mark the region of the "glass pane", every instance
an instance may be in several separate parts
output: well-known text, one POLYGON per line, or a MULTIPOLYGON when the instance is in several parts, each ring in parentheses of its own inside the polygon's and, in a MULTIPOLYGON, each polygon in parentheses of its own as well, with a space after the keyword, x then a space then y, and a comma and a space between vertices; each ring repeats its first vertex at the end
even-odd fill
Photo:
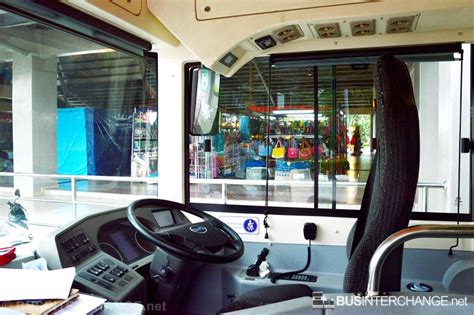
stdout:
MULTIPOLYGON (((411 74, 420 121, 420 167, 418 188, 414 211, 421 212, 433 212, 456 213, 458 200, 460 197, 460 213, 469 213, 469 175, 470 170, 468 155, 461 156, 461 171, 458 176, 459 156, 459 132, 461 127, 461 134, 468 135, 469 131, 469 100, 465 104, 460 114, 461 82, 461 61, 446 61, 444 62, 415 62, 407 64, 411 74), (458 197, 458 179, 461 186, 458 197), (460 116, 463 122, 461 126, 460 116)), ((471 85, 469 76, 464 76, 462 98, 468 100, 470 95, 471 85)), ((465 67, 469 67, 468 50, 463 62, 465 67)))
MULTIPOLYGON (((155 58, 138 58, 11 13, 0 11, 5 23, 0 31, 0 135, 0 198, 10 200, 13 196, 14 189, 18 189, 34 223, 63 224, 81 212, 96 211, 127 204, 130 200, 142 196, 157 196, 156 180, 148 178, 157 176, 157 71, 155 58), (87 203, 93 203, 89 210, 80 208, 87 203), (97 181, 93 176, 108 176, 97 181), (144 177, 139 180, 132 177, 144 177)), ((9 210, 4 201, 0 203, 0 218, 5 218, 9 210)))
POLYGON ((273 149, 269 159, 269 167, 274 176, 274 182, 270 184, 269 199, 269 205, 273 206, 300 207, 314 208, 314 168, 315 138, 314 83, 312 67, 302 67, 300 68, 278 68, 272 69, 271 78, 272 95, 269 116, 270 125, 268 138, 273 149))
POLYGON ((360 65, 352 64, 348 65, 339 65, 335 67, 336 81, 336 106, 335 110, 337 131, 336 136, 336 143, 338 143, 338 151, 336 161, 336 170, 340 173, 336 177, 336 208, 358 210, 360 206, 366 181, 367 181, 375 151, 373 145, 374 129, 375 131, 374 101, 373 65, 365 64, 360 65))
POLYGON ((211 136, 190 136, 189 157, 189 167, 191 202, 242 204, 249 201, 260 201, 264 203, 266 194, 265 185, 266 176, 274 177, 273 172, 267 170, 267 160, 268 146, 264 148, 265 142, 265 133, 268 125, 266 112, 268 99, 268 59, 264 58, 251 62, 230 78, 221 77, 220 83, 218 113, 219 121, 218 133, 211 136))
MULTIPOLYGON (((376 106, 373 76, 374 64, 324 64, 321 60, 317 66, 274 67, 268 72, 268 59, 262 58, 251 62, 236 73, 233 78, 221 78, 220 129, 218 135, 207 137, 192 137, 190 167, 191 185, 210 185, 219 182, 218 188, 204 189, 216 197, 206 200, 201 196, 200 202, 265 205, 291 208, 359 210, 366 183, 377 147, 376 122, 376 106), (307 146, 308 155, 302 154, 307 146), (271 90, 271 97, 266 93, 271 90)), ((459 110, 461 61, 406 62, 412 78, 420 120, 421 152, 419 180, 413 211, 455 213, 460 199, 460 213, 469 213, 469 205, 469 163, 467 155, 461 157, 461 177, 458 173, 460 115, 459 110), (458 179, 461 185, 460 196, 458 200, 458 179)), ((464 106, 461 117, 462 134, 469 134, 469 110, 464 106)), ((463 97, 469 105, 470 78, 466 75, 463 80, 463 97)), ((464 68, 469 69, 470 58, 464 58, 464 68)), ((469 47, 465 47, 465 57, 469 52, 469 47)), ((192 188, 193 192, 201 190, 192 188)))

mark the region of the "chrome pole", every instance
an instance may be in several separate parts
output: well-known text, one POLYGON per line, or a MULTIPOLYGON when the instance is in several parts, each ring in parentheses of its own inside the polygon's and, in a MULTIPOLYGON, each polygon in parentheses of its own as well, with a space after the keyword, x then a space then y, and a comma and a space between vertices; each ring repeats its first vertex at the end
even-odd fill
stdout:
POLYGON ((469 225, 465 224, 463 225, 417 225, 406 228, 395 233, 390 236, 378 246, 371 259, 369 267, 369 277, 367 291, 367 296, 377 296, 380 294, 379 290, 381 273, 384 262, 388 255, 397 247, 407 241, 419 238, 474 238, 474 225, 469 225))

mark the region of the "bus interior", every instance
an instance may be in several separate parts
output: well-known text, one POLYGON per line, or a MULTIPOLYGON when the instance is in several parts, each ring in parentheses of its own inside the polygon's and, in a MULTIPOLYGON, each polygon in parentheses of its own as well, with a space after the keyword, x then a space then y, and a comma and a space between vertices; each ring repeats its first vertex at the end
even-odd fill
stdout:
POLYGON ((25 314, 24 310, 14 308, 7 287, 25 288, 35 283, 16 283, 12 272, 40 265, 47 270, 75 270, 71 286, 81 292, 106 299, 101 314, 474 314, 474 160, 473 49, 474 37, 474 2, 470 0, 300 0, 296 1, 206 0, 0 0, 0 265, 1 283, 0 314, 25 314))

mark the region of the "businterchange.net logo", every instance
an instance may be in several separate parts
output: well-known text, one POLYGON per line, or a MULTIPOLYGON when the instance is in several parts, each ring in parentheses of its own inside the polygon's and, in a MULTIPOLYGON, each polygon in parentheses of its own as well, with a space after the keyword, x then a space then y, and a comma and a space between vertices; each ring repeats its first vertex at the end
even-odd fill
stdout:
POLYGON ((459 306, 458 307, 468 306, 467 297, 455 298, 442 295, 418 296, 401 296, 386 295, 373 297, 356 295, 345 295, 337 296, 333 299, 328 299, 324 297, 322 292, 313 292, 313 309, 333 309, 338 306, 353 307, 368 307, 372 306, 379 307, 399 307, 422 306, 445 307, 459 306))

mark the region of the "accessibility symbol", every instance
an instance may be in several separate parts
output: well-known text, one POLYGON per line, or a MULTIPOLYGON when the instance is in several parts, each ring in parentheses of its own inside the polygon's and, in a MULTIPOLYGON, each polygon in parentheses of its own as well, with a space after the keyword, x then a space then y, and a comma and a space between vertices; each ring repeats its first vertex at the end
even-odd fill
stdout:
POLYGON ((258 225, 256 221, 252 219, 247 219, 246 221, 245 219, 243 226, 246 231, 250 233, 252 233, 256 231, 258 227, 258 225))

